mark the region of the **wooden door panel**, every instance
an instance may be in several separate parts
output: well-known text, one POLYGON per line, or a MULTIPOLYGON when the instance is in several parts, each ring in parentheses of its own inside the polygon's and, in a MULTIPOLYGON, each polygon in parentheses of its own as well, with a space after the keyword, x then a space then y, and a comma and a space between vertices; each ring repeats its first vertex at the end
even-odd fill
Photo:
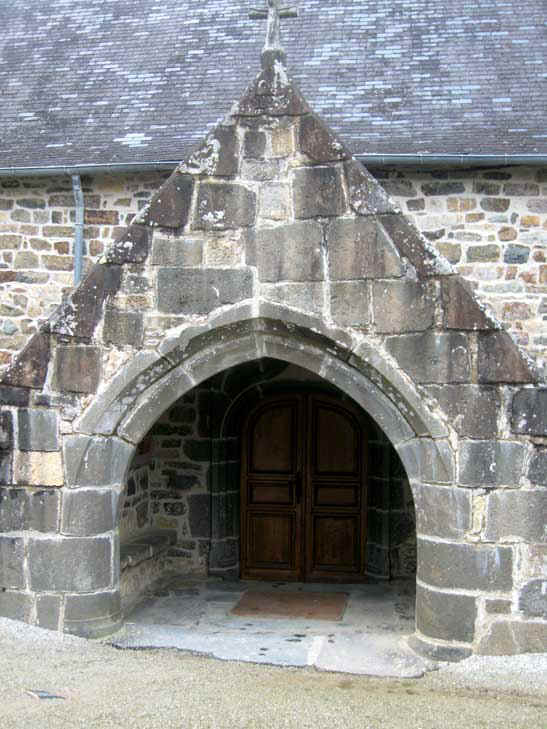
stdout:
POLYGON ((298 445, 297 440, 298 402, 286 402, 263 410, 252 424, 248 464, 250 473, 285 474, 295 473, 297 466, 297 455, 298 445))
POLYGON ((248 516, 248 555, 251 555, 251 559, 247 561, 247 568, 252 569, 294 570, 296 566, 296 556, 295 552, 296 538, 296 529, 295 518, 292 514, 250 512, 248 516))
POLYGON ((360 502, 360 483, 356 484, 338 484, 314 483, 312 496, 313 500, 312 504, 312 508, 329 507, 358 507, 360 502))
POLYGON ((321 401, 313 401, 312 410, 312 440, 312 476, 319 476, 345 475, 358 477, 360 456, 359 449, 359 434, 355 423, 349 413, 345 412, 338 407, 333 407, 321 401))
POLYGON ((263 506, 268 505, 276 506, 280 505, 293 506, 295 497, 294 481, 274 482, 276 481, 248 481, 248 505, 259 505, 263 506))
POLYGON ((359 572, 360 562, 360 550, 359 517, 353 516, 314 516, 312 522, 312 543, 313 547, 311 573, 320 571, 354 573, 359 572))
POLYGON ((249 579, 300 579, 302 564, 302 510, 296 499, 296 487, 301 469, 302 447, 302 398, 296 394, 266 401, 250 414, 244 434, 242 468, 242 524, 241 547, 242 577, 249 579))
POLYGON ((366 523, 365 475, 364 468, 366 462, 364 425, 357 408, 325 396, 311 395, 309 407, 309 442, 308 497, 306 503, 306 570, 309 579, 316 580, 351 581, 364 580, 364 527, 366 523))

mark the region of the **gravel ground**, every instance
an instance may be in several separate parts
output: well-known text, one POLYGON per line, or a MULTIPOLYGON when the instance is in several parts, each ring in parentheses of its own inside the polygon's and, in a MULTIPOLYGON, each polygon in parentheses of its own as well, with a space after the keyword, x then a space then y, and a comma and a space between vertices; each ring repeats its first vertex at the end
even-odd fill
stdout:
POLYGON ((219 661, 168 650, 141 651, 119 650, 107 645, 45 631, 0 618, 0 729, 98 727, 203 729, 292 727, 382 729, 495 729, 540 729, 547 726, 547 654, 497 658, 474 657, 459 664, 448 664, 420 679, 392 680, 319 672, 313 669, 297 669, 219 661), (27 689, 43 689, 65 698, 39 700, 26 693, 27 689))

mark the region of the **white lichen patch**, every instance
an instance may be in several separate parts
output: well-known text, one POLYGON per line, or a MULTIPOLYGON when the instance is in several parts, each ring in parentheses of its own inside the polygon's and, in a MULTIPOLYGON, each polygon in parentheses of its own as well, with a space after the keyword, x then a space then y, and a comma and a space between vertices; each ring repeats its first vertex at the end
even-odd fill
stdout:
POLYGON ((219 161, 221 145, 219 141, 213 135, 209 135, 206 139, 204 145, 198 150, 191 155, 187 161, 180 164, 177 171, 180 173, 214 175, 219 161))

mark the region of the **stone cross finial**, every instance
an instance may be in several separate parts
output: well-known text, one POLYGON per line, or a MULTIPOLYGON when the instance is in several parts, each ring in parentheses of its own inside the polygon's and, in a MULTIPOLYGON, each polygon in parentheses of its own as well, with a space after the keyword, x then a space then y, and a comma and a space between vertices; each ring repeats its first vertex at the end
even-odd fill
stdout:
POLYGON ((248 16, 252 19, 263 19, 267 18, 267 35, 264 50, 279 50, 282 48, 280 40, 280 19, 298 17, 297 9, 293 8, 280 6, 280 0, 267 0, 268 10, 253 9, 248 16))

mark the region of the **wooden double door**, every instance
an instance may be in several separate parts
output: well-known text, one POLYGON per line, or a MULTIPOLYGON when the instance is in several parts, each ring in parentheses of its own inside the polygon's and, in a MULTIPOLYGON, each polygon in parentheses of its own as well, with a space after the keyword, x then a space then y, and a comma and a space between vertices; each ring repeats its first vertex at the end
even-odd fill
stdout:
POLYGON ((334 582, 363 581, 366 522, 366 469, 367 437, 365 420, 359 408, 330 396, 315 393, 278 395, 265 400, 249 414, 243 431, 241 501, 241 573, 242 579, 284 580, 334 582))

